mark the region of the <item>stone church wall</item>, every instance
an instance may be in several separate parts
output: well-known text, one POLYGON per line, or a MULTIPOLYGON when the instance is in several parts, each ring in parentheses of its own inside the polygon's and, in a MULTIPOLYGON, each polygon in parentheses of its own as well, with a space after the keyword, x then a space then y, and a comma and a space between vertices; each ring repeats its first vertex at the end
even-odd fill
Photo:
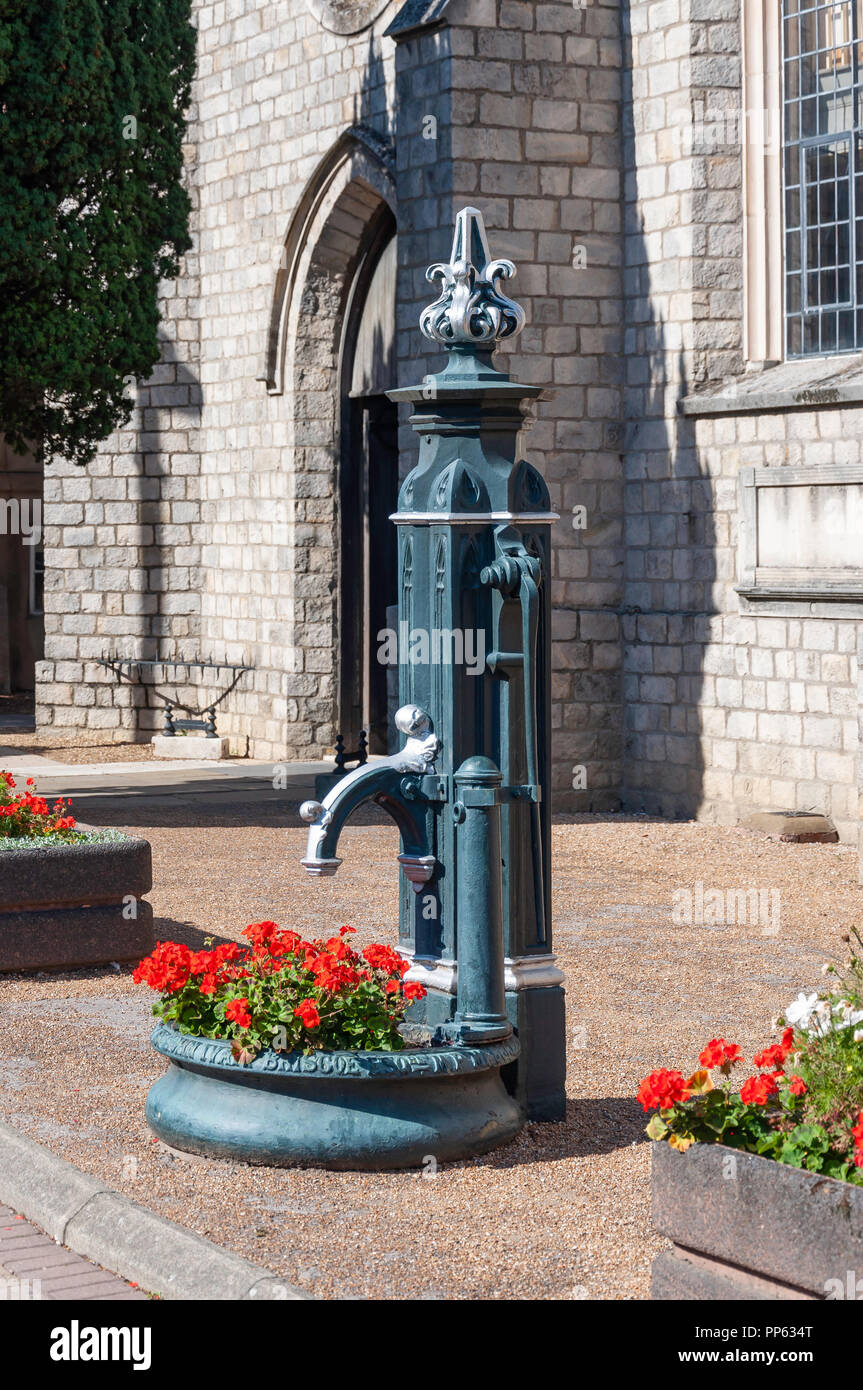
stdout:
MULTIPOLYGON (((468 202, 484 211, 493 253, 517 262, 511 293, 526 307, 528 326, 507 354, 513 376, 550 385, 556 396, 539 404, 524 448, 547 478, 557 511, 552 581, 554 788, 559 809, 629 809, 733 821, 755 809, 818 809, 832 815, 844 839, 855 837, 857 638, 863 606, 748 599, 737 592, 744 526, 738 489, 741 468, 859 463, 859 410, 850 405, 691 412, 680 403, 746 377, 743 340, 743 169, 739 142, 714 135, 741 112, 740 0, 557 0, 460 0, 412 7, 417 26, 397 32, 404 5, 392 1, 361 34, 335 34, 320 24, 307 0, 199 4, 200 62, 190 127, 189 179, 194 198, 195 249, 165 296, 165 353, 130 422, 83 472, 52 465, 46 483, 46 660, 38 666, 40 722, 140 737, 159 722, 155 713, 133 708, 141 693, 112 686, 95 662, 100 654, 204 656, 253 666, 219 719, 236 752, 277 759, 320 757, 336 733, 337 569, 337 325, 356 236, 376 200, 390 203, 398 223, 397 383, 410 384, 432 368, 416 320, 430 293, 424 267, 448 256, 454 213, 468 202), (384 152, 378 164, 359 153, 333 188, 328 218, 309 214, 310 248, 298 262, 300 303, 276 312, 287 235, 313 174, 349 127, 361 127, 384 152)), ((405 418, 400 432, 401 470, 411 467, 415 440, 405 418)))

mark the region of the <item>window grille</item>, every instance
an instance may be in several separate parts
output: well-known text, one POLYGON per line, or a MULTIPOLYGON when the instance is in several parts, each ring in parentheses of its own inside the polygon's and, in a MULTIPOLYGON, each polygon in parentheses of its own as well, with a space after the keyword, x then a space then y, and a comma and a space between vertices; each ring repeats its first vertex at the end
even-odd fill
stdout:
POLYGON ((784 270, 786 354, 791 357, 852 351, 863 347, 863 156, 860 123, 862 0, 782 0, 784 270))

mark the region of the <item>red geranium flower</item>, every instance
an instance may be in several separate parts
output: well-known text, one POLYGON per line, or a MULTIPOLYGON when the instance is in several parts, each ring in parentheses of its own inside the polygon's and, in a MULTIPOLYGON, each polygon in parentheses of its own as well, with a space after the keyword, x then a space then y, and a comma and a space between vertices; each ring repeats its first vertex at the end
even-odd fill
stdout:
POLYGON ((279 930, 278 924, 271 921, 264 921, 259 923, 249 924, 243 931, 243 935, 256 946, 267 944, 275 937, 279 930))
POLYGON ((186 946, 177 943, 167 942, 157 944, 152 954, 141 962, 133 974, 133 982, 138 983, 144 982, 156 991, 162 993, 175 993, 189 981, 192 955, 186 946))
POLYGON ((789 1052, 780 1044, 768 1046, 753 1057, 754 1064, 760 1068, 767 1069, 781 1067, 789 1052))
POLYGON ((796 1096, 801 1096, 806 1094, 807 1088, 801 1077, 794 1075, 790 1078, 789 1087, 792 1094, 796 1096))
POLYGON ((708 1069, 720 1068, 724 1070, 743 1060, 742 1052, 739 1046, 727 1043, 722 1037, 711 1040, 699 1056, 699 1065, 708 1069))
POLYGON ((354 954, 349 946, 340 935, 329 939, 326 944, 327 950, 332 957, 339 961, 349 960, 354 958, 354 954))
POLYGON ((653 1108, 665 1109, 680 1101, 688 1100, 691 1094, 681 1073, 662 1068, 651 1073, 641 1082, 636 1097, 645 1112, 653 1108))
POLYGON ((229 1001, 224 1011, 226 1019, 236 1023, 240 1027, 245 1029, 251 1025, 252 1019, 248 1007, 248 997, 240 997, 229 1001))
POLYGON ((854 1161, 855 1166, 863 1167, 863 1109, 858 1113, 857 1124, 850 1130, 855 1142, 854 1161))
POLYGON ((766 1104, 770 1096, 778 1093, 778 1085, 774 1076, 766 1075, 749 1078, 741 1088, 740 1095, 741 1101, 745 1104, 751 1104, 761 1106, 766 1104))
POLYGON ((409 963, 392 948, 381 944, 373 944, 363 949, 363 956, 373 968, 381 970, 392 976, 402 976, 409 968, 409 963))
POLYGON ((319 1013, 315 1004, 312 1000, 305 1000, 298 1007, 294 1009, 294 1016, 299 1018, 307 1029, 312 1029, 318 1027, 321 1021, 319 1013))
POLYGON ((754 1056, 754 1062, 756 1066, 766 1069, 771 1068, 781 1068, 789 1055, 794 1049, 794 1031, 793 1027, 787 1027, 783 1032, 780 1043, 769 1046, 754 1056))
POLYGON ((358 972, 350 966, 342 964, 330 953, 323 953, 312 962, 311 971, 315 978, 315 983, 324 988, 334 992, 346 986, 355 985, 359 980, 358 972))

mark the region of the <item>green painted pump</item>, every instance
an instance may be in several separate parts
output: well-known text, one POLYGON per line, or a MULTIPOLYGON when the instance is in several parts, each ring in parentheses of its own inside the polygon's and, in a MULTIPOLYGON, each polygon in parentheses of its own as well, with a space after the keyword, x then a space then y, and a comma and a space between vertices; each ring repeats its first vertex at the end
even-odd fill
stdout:
POLYGON ((440 297, 420 316, 421 331, 448 352, 446 366, 417 386, 390 391, 391 400, 412 404, 411 423, 420 440, 418 463, 404 481, 393 520, 399 531, 398 661, 401 706, 395 723, 408 740, 400 753, 357 769, 334 786, 323 802, 305 803, 300 812, 311 824, 304 866, 312 873, 334 873, 339 830, 355 806, 372 799, 389 811, 401 830, 403 879, 400 908, 400 948, 412 962, 407 978, 421 981, 429 992, 412 1016, 434 1029, 439 1040, 476 1046, 518 1033, 519 1055, 503 1076, 528 1119, 560 1119, 564 1113, 565 1043, 563 978, 552 953, 550 898, 550 529, 555 517, 541 473, 518 456, 526 406, 545 395, 539 387, 514 382, 492 365, 497 342, 522 331, 524 311, 501 293, 498 282, 516 273, 510 261, 491 259, 481 212, 467 207, 458 214, 450 262, 429 267, 427 277, 442 281, 440 297))

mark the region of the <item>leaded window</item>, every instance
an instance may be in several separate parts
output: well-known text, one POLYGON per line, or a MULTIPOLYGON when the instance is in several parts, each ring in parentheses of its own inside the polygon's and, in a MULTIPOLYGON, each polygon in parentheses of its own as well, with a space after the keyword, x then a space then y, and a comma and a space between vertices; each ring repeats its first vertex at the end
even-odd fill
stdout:
POLYGON ((849 351, 863 347, 863 159, 860 107, 861 75, 861 0, 781 0, 784 128, 785 326, 787 355, 793 357, 849 351))

